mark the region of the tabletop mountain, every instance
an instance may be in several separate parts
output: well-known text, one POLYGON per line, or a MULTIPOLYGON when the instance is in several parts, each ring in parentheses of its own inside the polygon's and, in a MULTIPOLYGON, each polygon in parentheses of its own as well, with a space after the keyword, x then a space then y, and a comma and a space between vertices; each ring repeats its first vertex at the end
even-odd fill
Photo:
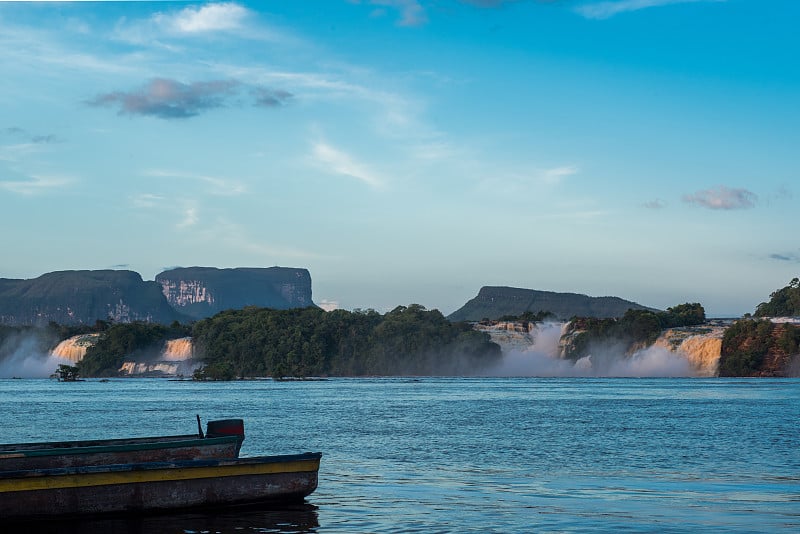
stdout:
POLYGON ((170 307, 161 291, 160 285, 152 281, 143 281, 138 273, 126 270, 78 270, 51 272, 33 279, 0 279, 0 323, 14 325, 42 325, 52 321, 61 324, 93 324, 97 319, 119 322, 144 321, 167 323, 180 318, 179 314, 170 307))
POLYGON ((584 317, 607 318, 622 317, 628 309, 645 310, 653 310, 642 305, 613 296, 595 297, 573 293, 564 293, 498 286, 486 286, 481 288, 478 295, 447 317, 452 321, 478 321, 484 319, 496 320, 504 316, 519 316, 526 312, 536 313, 549 312, 559 319, 567 319, 575 316, 584 317))
POLYGON ((311 277, 307 269, 278 267, 262 268, 241 268, 221 269, 210 267, 189 267, 167 270, 157 275, 156 280, 161 286, 163 293, 171 306, 179 312, 196 319, 210 317, 220 311, 228 309, 240 309, 246 306, 256 306, 277 309, 288 309, 314 306, 311 294, 311 277))

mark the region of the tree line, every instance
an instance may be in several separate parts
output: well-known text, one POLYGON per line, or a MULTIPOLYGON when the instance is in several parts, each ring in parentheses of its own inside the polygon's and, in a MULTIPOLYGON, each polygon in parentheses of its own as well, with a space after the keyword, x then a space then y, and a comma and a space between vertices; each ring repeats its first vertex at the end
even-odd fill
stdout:
POLYGON ((328 312, 313 307, 284 310, 252 307, 226 311, 188 326, 174 323, 170 326, 146 323, 112 324, 78 364, 80 376, 109 376, 115 374, 126 358, 150 358, 166 340, 191 335, 202 365, 195 375, 197 379, 225 380, 247 377, 370 376, 416 375, 470 375, 500 359, 500 347, 491 341, 487 333, 474 331, 468 323, 451 323, 437 310, 427 310, 420 304, 398 307, 383 315, 373 310, 336 311, 328 312))

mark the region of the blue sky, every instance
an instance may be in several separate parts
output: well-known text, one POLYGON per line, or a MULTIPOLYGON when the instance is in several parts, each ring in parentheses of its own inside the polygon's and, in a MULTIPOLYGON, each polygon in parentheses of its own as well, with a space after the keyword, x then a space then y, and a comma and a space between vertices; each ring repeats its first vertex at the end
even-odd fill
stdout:
POLYGON ((618 296, 658 308, 699 300, 713 317, 746 314, 800 272, 800 244, 796 236, 800 190, 800 43, 796 32, 800 3, 793 0, 553 0, 289 0, 250 2, 0 2, 0 278, 31 278, 56 269, 134 269, 148 280, 169 266, 290 266, 310 269, 315 303, 382 310, 414 302, 450 314, 486 284, 618 296))

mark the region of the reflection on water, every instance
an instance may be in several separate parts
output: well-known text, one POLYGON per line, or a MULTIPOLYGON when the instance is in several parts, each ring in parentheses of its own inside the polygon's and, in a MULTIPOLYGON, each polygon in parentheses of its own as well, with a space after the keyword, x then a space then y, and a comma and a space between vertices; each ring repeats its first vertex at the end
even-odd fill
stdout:
POLYGON ((254 506, 227 508, 201 512, 195 511, 170 514, 146 515, 131 517, 84 518, 17 522, 3 525, 1 531, 6 532, 57 534, 190 534, 266 533, 295 534, 316 532, 319 525, 316 507, 308 503, 279 509, 254 506))

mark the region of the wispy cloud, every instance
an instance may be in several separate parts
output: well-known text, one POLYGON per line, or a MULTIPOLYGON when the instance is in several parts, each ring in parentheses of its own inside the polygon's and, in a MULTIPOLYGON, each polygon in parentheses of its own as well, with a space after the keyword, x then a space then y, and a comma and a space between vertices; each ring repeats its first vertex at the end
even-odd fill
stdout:
POLYGON ((0 181, 0 189, 4 189, 10 192, 23 195, 31 195, 43 193, 49 190, 62 188, 75 180, 71 178, 63 176, 41 175, 30 175, 26 180, 18 180, 0 181))
POLYGON ((326 142, 321 141, 313 144, 312 151, 312 157, 316 164, 326 171, 355 178, 374 188, 379 187, 383 185, 383 181, 365 165, 350 155, 343 151, 334 147, 326 142))
POLYGON ((606 19, 621 13, 641 10, 647 8, 679 4, 705 2, 724 2, 727 0, 618 0, 616 1, 605 1, 594 3, 583 4, 574 8, 575 12, 588 19, 606 19))
POLYGON ((134 207, 138 208, 147 209, 151 209, 156 207, 162 203, 166 199, 163 196, 149 193, 145 193, 133 196, 130 200, 134 207))
POLYGON ((246 253, 254 258, 254 263, 268 264, 277 264, 283 261, 302 259, 300 260, 317 259, 324 257, 319 254, 296 248, 276 246, 265 242, 260 238, 265 234, 260 233, 258 238, 252 237, 248 228, 221 216, 202 229, 196 229, 192 233, 193 237, 201 243, 216 242, 232 250, 246 253))
POLYGON ((147 176, 158 178, 175 178, 195 181, 203 183, 210 186, 210 194, 221 196, 233 196, 242 194, 246 192, 246 187, 241 183, 235 180, 223 177, 212 176, 172 170, 158 169, 150 169, 143 172, 147 176))
POLYGON ((392 9, 399 13, 398 25, 410 27, 425 25, 428 21, 427 15, 425 10, 418 0, 368 0, 368 4, 375 6, 380 6, 380 8, 373 11, 371 15, 375 17, 381 16, 385 13, 386 9, 392 9))
POLYGON ((579 173, 579 167, 572 165, 567 166, 562 166, 544 170, 540 174, 540 178, 545 184, 554 185, 561 183, 566 177, 579 173))
POLYGON ((712 189, 702 190, 692 194, 687 194, 682 197, 683 201, 689 203, 716 210, 729 210, 753 208, 758 198, 756 194, 741 188, 730 188, 726 186, 718 186, 712 189))
MULTIPOLYGON (((150 116, 165 119, 184 119, 194 117, 208 110, 240 104, 238 97, 243 84, 234 79, 204 81, 189 83, 163 78, 155 78, 139 89, 128 91, 118 91, 101 94, 85 102, 92 107, 108 107, 117 108, 119 114, 150 116)), ((260 86, 250 88, 250 93, 253 98, 252 105, 272 108, 285 105, 293 96, 289 91, 260 86)))
POLYGON ((180 229, 184 229, 192 227, 196 225, 199 221, 198 209, 194 206, 186 206, 183 210, 182 214, 183 218, 178 222, 176 226, 180 229))

